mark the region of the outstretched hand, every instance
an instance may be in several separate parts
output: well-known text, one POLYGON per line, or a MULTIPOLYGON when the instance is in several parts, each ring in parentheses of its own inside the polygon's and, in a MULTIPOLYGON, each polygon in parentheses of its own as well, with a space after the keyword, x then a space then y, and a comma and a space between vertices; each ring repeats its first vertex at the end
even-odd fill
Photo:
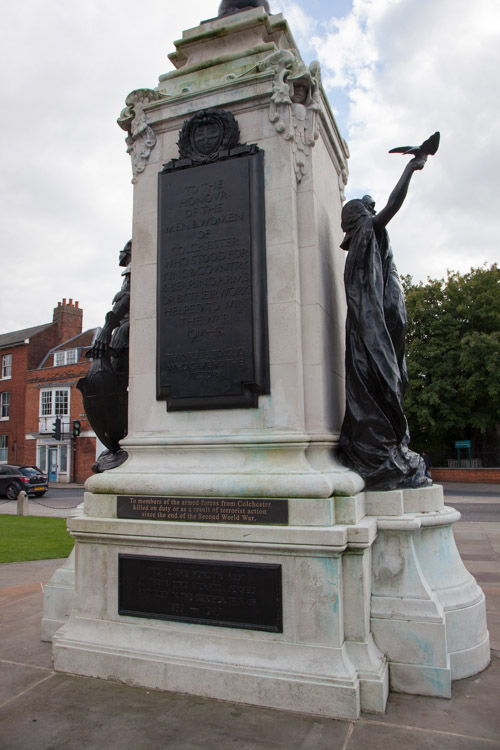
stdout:
POLYGON ((111 331, 105 326, 98 334, 91 349, 88 351, 86 356, 93 359, 99 359, 103 357, 106 353, 110 347, 109 346, 111 338, 111 331))
POLYGON ((422 170, 424 167, 427 160, 427 155, 423 154, 414 157, 409 163, 413 170, 422 170))
POLYGON ((88 351, 86 356, 93 359, 99 359, 103 357, 106 352, 108 348, 108 344, 103 341, 96 341, 91 349, 88 351))

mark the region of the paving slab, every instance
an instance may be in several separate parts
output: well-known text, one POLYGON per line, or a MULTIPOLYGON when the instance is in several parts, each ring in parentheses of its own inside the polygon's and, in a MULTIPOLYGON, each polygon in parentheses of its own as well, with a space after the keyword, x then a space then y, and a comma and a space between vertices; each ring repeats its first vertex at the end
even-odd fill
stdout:
MULTIPOLYGON (((41 619, 43 615, 43 593, 41 583, 34 583, 0 588, 0 669, 4 662, 15 663, 26 666, 52 668, 51 644, 40 642, 41 619)), ((48 567, 44 566, 40 569, 46 571, 48 567)), ((28 576, 33 568, 28 568, 28 576)))
POLYGON ((495 612, 500 612, 500 587, 493 585, 483 585, 483 591, 485 595, 487 604, 487 611, 492 613, 495 612))
MULTIPOLYGON (((31 690, 50 676, 46 670, 41 670, 34 667, 2 661, 1 669, 0 692, 0 705, 5 707, 18 696, 31 690)), ((2 745, 2 739, 0 739, 0 748, 2 745)))
POLYGON ((5 587, 31 583, 46 582, 50 580, 54 572, 65 562, 65 558, 60 559, 54 559, 0 564, 0 588, 5 587))
POLYGON ((409 727, 387 726, 374 723, 366 724, 357 723, 354 727, 347 746, 347 750, 366 750, 370 748, 385 748, 385 750, 434 750, 484 750, 498 748, 497 740, 474 738, 453 733, 436 732, 424 729, 417 729, 409 727))
POLYGON ((491 664, 478 675, 462 680, 454 681, 452 685, 452 700, 392 693, 389 699, 385 716, 375 717, 364 713, 361 721, 394 726, 416 728, 427 731, 432 730, 443 733, 493 741, 497 742, 500 748, 500 718, 499 703, 500 673, 500 652, 493 651, 491 664))
POLYGON ((4 708, 0 707, 0 728, 3 749, 8 750, 99 748, 129 750, 145 750, 163 748, 170 750, 221 750, 228 747, 243 750, 260 750, 264 748, 276 750, 330 750, 343 747, 349 728, 348 722, 314 718, 291 713, 241 706, 171 693, 166 693, 87 678, 55 675, 23 694, 4 708))

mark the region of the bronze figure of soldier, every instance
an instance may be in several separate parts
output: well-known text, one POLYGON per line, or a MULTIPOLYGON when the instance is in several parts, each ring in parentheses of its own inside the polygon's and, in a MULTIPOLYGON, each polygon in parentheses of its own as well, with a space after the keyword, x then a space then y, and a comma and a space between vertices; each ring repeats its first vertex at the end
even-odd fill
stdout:
POLYGON ((86 355, 94 360, 85 378, 80 379, 76 387, 82 392, 85 411, 96 434, 107 449, 100 454, 92 469, 97 473, 119 466, 127 459, 127 453, 119 446, 119 441, 127 434, 128 420, 128 396, 130 285, 132 242, 128 241, 120 253, 119 264, 123 269, 124 280, 121 289, 114 297, 112 309, 106 315, 105 324, 96 337, 92 347, 86 355))

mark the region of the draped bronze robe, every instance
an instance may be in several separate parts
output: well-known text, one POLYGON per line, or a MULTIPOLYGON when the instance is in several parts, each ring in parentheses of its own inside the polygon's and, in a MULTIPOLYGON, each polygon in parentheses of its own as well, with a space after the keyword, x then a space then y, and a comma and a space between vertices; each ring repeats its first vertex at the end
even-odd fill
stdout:
POLYGON ((403 408, 403 401, 407 383, 407 374, 405 358, 406 309, 403 290, 394 264, 387 231, 383 228, 378 239, 375 231, 373 217, 361 200, 353 200, 345 205, 342 214, 342 228, 347 232, 341 247, 348 250, 344 278, 347 301, 346 342, 346 410, 340 437, 340 460, 364 477, 367 488, 388 490, 403 487, 417 487, 430 483, 425 476, 425 467, 422 457, 408 449, 409 431, 403 408))

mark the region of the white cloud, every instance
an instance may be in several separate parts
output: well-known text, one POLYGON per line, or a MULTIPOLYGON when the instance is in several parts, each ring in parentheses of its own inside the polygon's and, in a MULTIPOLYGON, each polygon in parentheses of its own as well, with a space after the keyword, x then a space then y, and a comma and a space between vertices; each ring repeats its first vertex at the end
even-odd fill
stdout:
POLYGON ((442 277, 448 268, 465 271, 471 266, 498 260, 499 215, 491 207, 500 165, 500 148, 497 135, 498 107, 497 71, 500 65, 500 7, 495 0, 439 0, 354 0, 352 11, 346 18, 332 20, 330 27, 316 28, 315 44, 324 70, 324 78, 335 100, 335 87, 347 89, 350 100, 347 138, 351 153, 348 198, 371 192, 382 207, 396 181, 407 157, 387 154, 388 149, 398 145, 417 144, 437 129, 441 130, 442 140, 438 154, 429 160, 423 173, 415 175, 407 203, 389 227, 400 271, 423 280, 428 275, 442 277))
POLYGON ((155 88, 159 75, 172 68, 167 56, 184 30, 217 13, 218 0, 194 0, 184 6, 159 0, 149 0, 141 6, 130 0, 103 3, 93 0, 78 4, 57 0, 26 0, 3 7, 0 35, 0 91, 3 112, 0 124, 0 244, 1 262, 0 285, 0 332, 51 321, 52 309, 62 297, 78 299, 84 310, 84 327, 100 326, 121 281, 117 254, 131 234, 132 212, 131 161, 125 151, 124 132, 115 124, 128 92, 139 87, 155 88))

